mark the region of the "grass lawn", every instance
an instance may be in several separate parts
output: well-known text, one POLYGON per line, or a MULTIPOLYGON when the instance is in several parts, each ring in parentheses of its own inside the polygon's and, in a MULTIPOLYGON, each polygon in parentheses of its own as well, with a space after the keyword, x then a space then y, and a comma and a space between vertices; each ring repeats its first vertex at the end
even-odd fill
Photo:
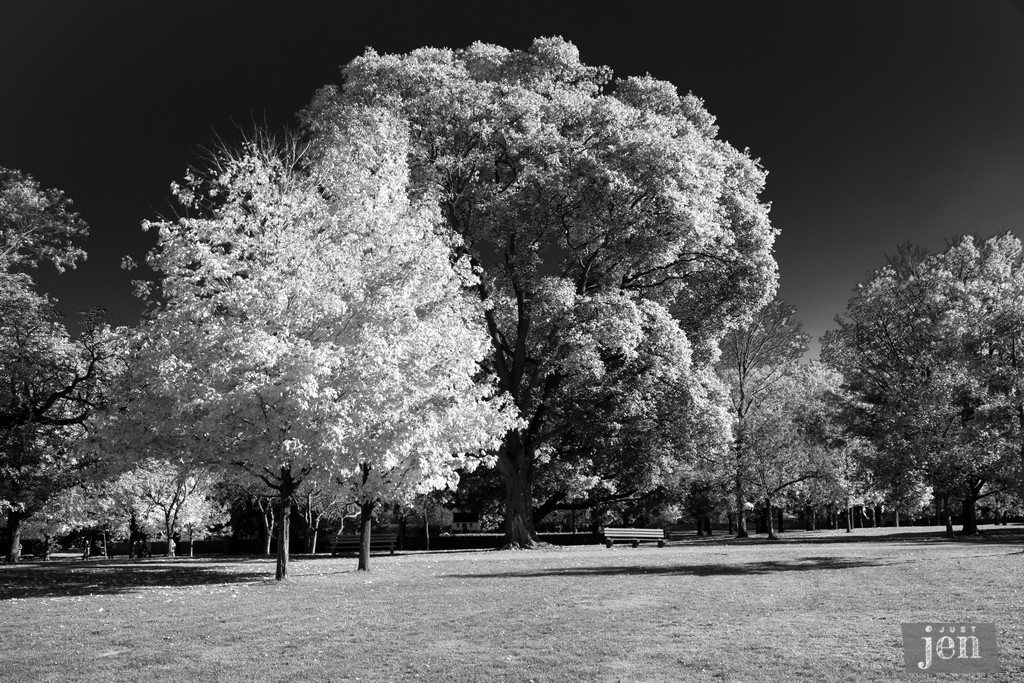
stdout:
POLYGON ((356 573, 354 558, 293 559, 289 582, 274 582, 272 559, 232 558, 63 561, 0 567, 0 679, 14 681, 507 681, 929 681, 929 677, 904 673, 900 622, 995 622, 1003 670, 999 674, 937 677, 949 680, 1024 681, 1024 526, 986 527, 987 537, 945 540, 939 528, 865 529, 854 532, 785 532, 780 542, 718 538, 675 541, 666 547, 590 546, 533 551, 421 552, 372 557, 372 573, 356 573))

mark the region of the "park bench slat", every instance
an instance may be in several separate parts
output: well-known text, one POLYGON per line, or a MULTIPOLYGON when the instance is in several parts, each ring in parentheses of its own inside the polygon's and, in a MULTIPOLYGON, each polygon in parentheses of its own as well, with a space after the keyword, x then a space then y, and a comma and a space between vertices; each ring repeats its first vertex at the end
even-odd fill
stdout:
MULTIPOLYGON (((331 538, 330 549, 331 555, 339 555, 343 553, 358 552, 360 547, 360 536, 356 535, 339 535, 331 538)), ((370 552, 387 550, 393 555, 397 538, 397 534, 393 533, 371 533, 370 540, 370 552)))
POLYGON ((664 529, 627 528, 618 528, 606 527, 603 531, 606 546, 610 549, 615 542, 630 542, 634 548, 638 547, 640 542, 652 541, 656 541, 659 547, 664 547, 665 543, 664 529))

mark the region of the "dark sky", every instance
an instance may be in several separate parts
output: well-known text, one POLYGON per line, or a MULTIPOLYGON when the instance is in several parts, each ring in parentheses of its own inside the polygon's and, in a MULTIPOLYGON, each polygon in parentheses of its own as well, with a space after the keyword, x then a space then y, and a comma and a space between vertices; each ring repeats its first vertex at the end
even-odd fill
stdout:
POLYGON ((561 35, 577 44, 586 63, 610 65, 619 77, 649 72, 701 97, 720 124, 722 138, 760 158, 770 174, 765 198, 771 201, 783 298, 794 304, 815 339, 844 308, 852 287, 905 240, 938 250, 952 234, 1014 231, 1024 237, 1024 7, 1011 1, 652 2, 582 3, 383 2, 331 3, 295 2, 263 10, 256 2, 34 2, 0 4, 0 166, 20 169, 68 193, 91 228, 88 264, 60 277, 44 274, 44 284, 69 315, 96 305, 106 306, 115 320, 133 323, 141 310, 118 263, 126 253, 140 258, 154 241, 138 227, 141 220, 170 212, 169 186, 217 135, 231 141, 255 121, 275 127, 290 124, 318 87, 337 80, 340 66, 370 46, 381 52, 406 52, 425 45, 459 48, 477 40, 525 49, 536 35, 561 35))

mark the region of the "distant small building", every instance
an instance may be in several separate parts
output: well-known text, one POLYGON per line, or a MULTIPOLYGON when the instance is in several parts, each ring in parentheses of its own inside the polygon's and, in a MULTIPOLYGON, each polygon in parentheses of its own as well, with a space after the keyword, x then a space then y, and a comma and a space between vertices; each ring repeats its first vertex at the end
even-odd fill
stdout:
POLYGON ((474 513, 458 512, 454 512, 451 527, 451 533, 459 533, 480 532, 480 523, 478 515, 474 513))

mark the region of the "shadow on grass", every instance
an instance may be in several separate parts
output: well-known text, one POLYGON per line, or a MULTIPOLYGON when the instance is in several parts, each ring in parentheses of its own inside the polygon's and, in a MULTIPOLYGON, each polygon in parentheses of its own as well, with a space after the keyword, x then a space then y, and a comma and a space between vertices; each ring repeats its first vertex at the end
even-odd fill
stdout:
POLYGON ((888 566, 894 563, 869 560, 819 556, 787 561, 772 560, 739 564, 735 563, 670 564, 664 565, 588 566, 555 568, 517 572, 505 572, 498 574, 452 574, 450 578, 520 578, 566 576, 662 575, 697 576, 738 576, 821 570, 839 570, 866 567, 888 566))
POLYGON ((142 589, 169 587, 193 587, 210 585, 249 583, 273 578, 273 572, 234 571, 223 567, 169 559, 160 561, 83 561, 64 563, 40 563, 0 566, 0 600, 116 594, 142 589))
POLYGON ((764 535, 752 535, 748 538, 738 539, 727 534, 708 537, 691 537, 677 538, 670 542, 671 545, 729 543, 748 545, 764 544, 768 545, 793 544, 822 545, 844 543, 870 543, 875 544, 898 543, 961 543, 1007 545, 1024 544, 1024 529, 1016 526, 1007 528, 984 529, 980 535, 970 536, 962 536, 957 533, 951 538, 947 537, 943 528, 935 527, 922 531, 886 531, 882 528, 856 529, 849 533, 831 530, 813 531, 797 530, 778 532, 778 540, 770 540, 764 535))

